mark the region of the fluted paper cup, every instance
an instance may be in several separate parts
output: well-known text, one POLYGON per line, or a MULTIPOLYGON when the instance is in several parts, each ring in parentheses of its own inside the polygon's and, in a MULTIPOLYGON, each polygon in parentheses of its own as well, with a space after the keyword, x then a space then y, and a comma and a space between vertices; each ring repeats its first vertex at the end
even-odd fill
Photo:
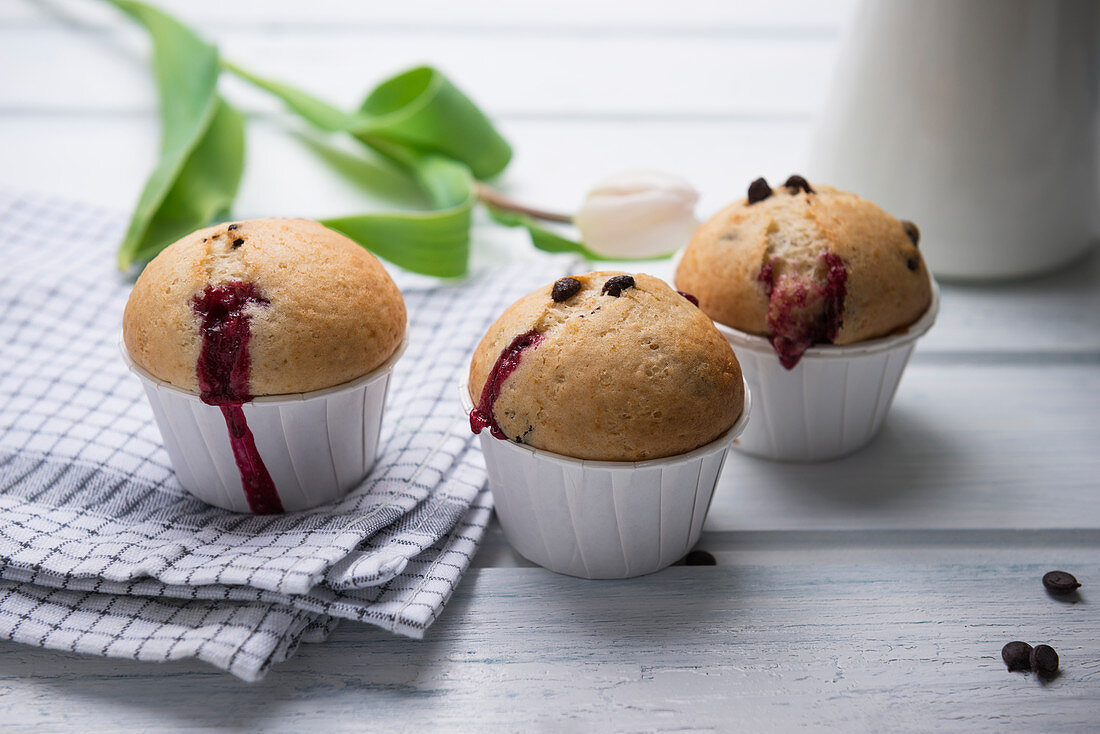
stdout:
MULTIPOLYGON (((715 440, 691 452, 672 457, 639 462, 593 461, 577 459, 494 438, 487 429, 479 434, 498 519, 509 543, 524 557, 554 572, 591 579, 615 579, 650 574, 666 567, 683 557, 698 541, 720 472, 733 440, 746 428, 751 406, 750 390, 746 385, 743 412, 732 428, 715 440)), ((465 381, 459 386, 466 415, 473 407, 465 381)))
MULTIPOLYGON (((367 475, 374 464, 391 370, 406 348, 404 339, 393 355, 374 371, 345 384, 306 393, 258 397, 242 406, 258 452, 272 480, 285 512, 311 508, 343 497, 367 475)), ((186 491, 209 504, 237 512, 251 513, 230 441, 226 421, 219 407, 205 404, 197 395, 160 380, 131 361, 124 344, 120 345, 125 362, 142 381, 175 473, 186 491)))
POLYGON ((787 370, 781 364, 770 342, 765 338, 715 323, 734 349, 757 403, 754 419, 734 446, 741 451, 775 460, 812 462, 839 458, 868 444, 881 428, 917 339, 924 335, 934 323, 939 309, 939 289, 933 280, 931 304, 924 315, 903 333, 852 345, 822 345, 811 347, 792 370, 787 370))

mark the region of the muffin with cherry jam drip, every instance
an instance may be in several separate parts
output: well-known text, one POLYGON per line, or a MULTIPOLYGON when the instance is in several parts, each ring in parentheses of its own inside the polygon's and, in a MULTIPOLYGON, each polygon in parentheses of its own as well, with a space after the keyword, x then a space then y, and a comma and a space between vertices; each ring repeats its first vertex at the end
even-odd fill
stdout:
POLYGON ((132 360, 157 378, 198 394, 201 390, 199 365, 205 337, 204 324, 218 329, 219 312, 239 309, 247 318, 249 367, 244 394, 259 396, 303 393, 342 384, 369 372, 392 356, 405 335, 406 317, 402 295, 377 258, 345 236, 314 221, 299 219, 265 219, 217 225, 192 233, 170 246, 149 263, 135 284, 123 315, 124 341, 132 360), (218 305, 207 290, 239 292, 233 303, 218 305))
POLYGON ((342 385, 367 374, 390 359, 404 338, 405 308, 400 292, 376 258, 346 237, 315 222, 298 219, 266 219, 217 225, 194 233, 169 246, 146 267, 132 290, 123 316, 123 339, 130 359, 151 376, 198 396, 203 403, 220 408, 249 509, 260 514, 282 512, 283 506, 242 407, 257 397, 294 395, 342 385))
POLYGON ((699 228, 687 246, 676 273, 675 286, 698 296, 700 308, 715 320, 738 330, 768 338, 784 368, 794 369, 808 348, 816 344, 848 345, 882 337, 906 328, 924 314, 932 300, 931 280, 919 249, 919 229, 911 222, 898 220, 871 202, 849 193, 793 175, 781 186, 773 189, 762 177, 750 185, 747 197, 728 206, 699 228))
POLYGON ((728 343, 687 293, 682 295, 654 276, 613 272, 594 272, 562 278, 524 297, 507 309, 488 331, 475 352, 469 372, 470 422, 473 431, 489 430, 494 437, 575 458, 611 461, 639 461, 683 454, 711 442, 730 429, 743 411, 744 391, 740 367, 728 343))

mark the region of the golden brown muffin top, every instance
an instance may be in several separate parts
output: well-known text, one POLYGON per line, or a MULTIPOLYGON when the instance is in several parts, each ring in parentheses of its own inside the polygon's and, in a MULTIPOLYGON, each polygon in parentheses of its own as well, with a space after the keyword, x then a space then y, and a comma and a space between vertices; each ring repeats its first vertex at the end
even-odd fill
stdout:
POLYGON ((931 278, 918 248, 919 232, 913 223, 900 221, 857 195, 792 176, 785 185, 772 190, 759 178, 749 196, 726 207, 699 228, 687 246, 675 277, 677 287, 697 295, 702 310, 719 322, 740 330, 771 338, 785 364, 814 343, 850 344, 887 335, 916 321, 931 304, 931 278))
POLYGON ((263 219, 216 225, 187 235, 161 252, 145 269, 133 287, 123 315, 124 342, 131 360, 154 376, 183 389, 199 393, 198 366, 209 319, 215 295, 236 292, 247 336, 245 372, 249 396, 301 393, 338 385, 366 374, 385 362, 401 344, 406 326, 405 305, 397 287, 376 258, 344 235, 306 219, 263 219))
POLYGON ((730 347, 707 316, 690 301, 656 277, 609 272, 594 272, 559 280, 524 297, 507 309, 488 331, 474 353, 469 374, 469 395, 475 406, 485 407, 506 439, 567 456, 593 460, 638 461, 684 454, 716 439, 736 422, 743 408, 744 393, 740 366, 730 347), (494 366, 506 363, 518 353, 511 372, 494 366), (496 399, 483 400, 487 381, 496 399))

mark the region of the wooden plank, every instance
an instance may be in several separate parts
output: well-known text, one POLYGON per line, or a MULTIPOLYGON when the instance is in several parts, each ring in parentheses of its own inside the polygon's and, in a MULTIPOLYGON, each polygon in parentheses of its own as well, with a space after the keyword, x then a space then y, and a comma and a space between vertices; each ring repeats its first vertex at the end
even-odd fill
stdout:
MULTIPOLYGON (((719 565, 860 565, 871 559, 879 563, 957 564, 964 557, 970 563, 993 561, 1009 551, 1023 558, 1030 553, 1043 554, 1029 559, 1036 562, 1044 558, 1055 565, 1077 559, 1093 561, 1090 549, 1100 548, 1100 527, 1083 529, 1061 528, 1032 529, 994 528, 939 529, 789 530, 706 530, 695 548, 710 553, 719 565)), ((495 517, 487 529, 473 562, 473 568, 539 568, 536 564, 513 551, 495 517)), ((686 565, 682 559, 673 566, 686 565)))
MULTIPOLYGON (((326 31, 274 33, 245 24, 230 24, 214 35, 225 56, 258 72, 297 85, 338 104, 355 105, 366 90, 391 73, 424 63, 436 64, 493 115, 520 113, 559 116, 602 114, 729 115, 806 116, 821 104, 838 45, 835 39, 780 39, 745 37, 662 35, 647 37, 582 34, 566 38, 538 34, 471 30, 458 34, 445 28, 413 32, 364 26, 333 34, 326 31)), ((0 68, 20 70, 0 83, 0 110, 78 110, 145 111, 155 109, 143 34, 120 19, 110 32, 90 33, 78 26, 0 26, 0 68), (53 63, 30 63, 49 58, 53 63)), ((226 85, 247 109, 267 111, 279 108, 268 97, 238 84, 226 85)))
POLYGON ((1084 550, 958 548, 955 561, 931 562, 916 551, 907 561, 883 562, 869 547, 863 563, 818 563, 810 552, 784 563, 758 564, 749 559, 709 568, 675 567, 657 575, 620 582, 586 582, 535 569, 473 570, 425 641, 403 640, 366 626, 344 625, 328 643, 306 646, 257 685, 247 685, 194 663, 148 664, 96 659, 0 643, 0 708, 9 726, 41 725, 57 731, 152 729, 169 732, 199 727, 301 731, 323 720, 326 731, 378 730, 533 730, 668 731, 789 730, 797 727, 919 731, 932 729, 1094 731, 1100 696, 1095 644, 1100 628, 1089 601, 1088 580, 1100 577, 1095 544, 1084 550), (1044 685, 1031 674, 1008 673, 1000 659, 1000 646, 1012 639, 1051 643, 1061 655, 1062 675, 1044 685), (1060 603, 1044 594, 1038 578, 1053 565, 1066 567, 1087 582, 1079 604, 1060 603))
POLYGON ((1100 472, 1100 374, 1095 356, 1086 364, 997 365, 984 363, 910 364, 882 433, 869 447, 847 458, 822 464, 783 464, 732 453, 723 472, 706 525, 710 531, 759 530, 942 529, 1100 527, 1100 495, 1095 488, 1100 472))
MULTIPOLYGON (((1091 253, 1055 273, 1032 279, 990 284, 954 284, 944 288, 941 312, 935 327, 921 344, 918 359, 927 352, 986 352, 994 364, 1003 356, 1056 351, 1068 355, 1095 355, 1100 349, 1100 252, 1095 247, 1091 253)), ((1043 366, 1036 364, 1041 391, 1047 383, 1043 366)))
MULTIPOLYGON (((598 28, 601 33, 620 33, 633 31, 710 33, 747 31, 776 34, 807 33, 836 34, 854 10, 854 0, 837 0, 824 4, 813 0, 789 0, 783 4, 761 3, 750 0, 695 0, 671 5, 663 0, 633 0, 627 10, 617 3, 593 3, 586 0, 535 0, 519 3, 502 0, 467 0, 460 4, 445 0, 418 0, 401 3, 364 3, 359 0, 326 0, 322 3, 302 3, 297 0, 235 0, 229 4, 220 0, 158 0, 157 5, 204 30, 213 31, 232 23, 285 31, 319 26, 335 33, 349 26, 399 26, 410 29, 445 27, 459 32, 471 28, 490 28, 509 33, 516 29, 534 29, 547 34, 598 28)), ((8 0, 0 6, 0 23, 28 25, 54 23, 60 18, 72 18, 96 28, 114 23, 117 12, 83 0, 56 0, 47 4, 28 0, 8 0)))

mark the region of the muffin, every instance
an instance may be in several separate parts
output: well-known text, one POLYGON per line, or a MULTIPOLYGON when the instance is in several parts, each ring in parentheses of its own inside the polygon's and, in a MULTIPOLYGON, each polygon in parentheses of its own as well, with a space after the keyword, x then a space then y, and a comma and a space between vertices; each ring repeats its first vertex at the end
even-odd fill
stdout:
POLYGON ((507 539, 522 556, 552 571, 588 578, 622 578, 655 572, 679 560, 697 542, 726 454, 747 422, 751 400, 731 347, 689 297, 648 275, 597 272, 563 278, 517 301, 493 324, 475 351, 462 396, 472 429, 480 438, 496 512, 507 539))
POLYGON ((123 335, 130 359, 155 377, 183 389, 202 393, 207 403, 246 402, 252 397, 308 392, 341 384, 367 373, 389 359, 403 339, 406 323, 405 304, 396 286, 377 259, 352 240, 313 221, 301 219, 264 219, 217 225, 192 233, 165 249, 144 270, 132 290, 123 316, 123 335))
POLYGON ((726 207, 698 230, 686 248, 675 276, 677 287, 692 291, 736 352, 759 408, 736 448, 767 458, 789 461, 819 461, 841 457, 869 443, 881 428, 916 340, 932 326, 938 309, 938 292, 918 249, 920 234, 915 224, 897 219, 861 197, 793 175, 775 191, 761 177, 750 185, 747 198, 726 207))
POLYGON ((825 343, 848 345, 886 336, 910 325, 926 312, 931 302, 931 279, 918 247, 920 230, 911 222, 900 221, 861 197, 821 184, 811 185, 797 174, 773 191, 762 178, 752 182, 748 197, 725 208, 698 229, 685 250, 675 276, 676 286, 697 295, 701 309, 719 323, 769 339, 784 367, 792 369, 811 345, 825 343))
POLYGON ((695 304, 654 276, 595 272, 562 279, 518 300, 491 326, 474 353, 469 372, 470 399, 477 405, 470 418, 475 431, 488 427, 494 436, 566 456, 590 460, 639 461, 685 453, 710 442, 728 430, 741 414, 744 397, 741 370, 729 345, 695 304))
POLYGON ((362 479, 373 463, 389 371, 402 346, 407 319, 401 293, 375 257, 346 237, 315 222, 301 219, 264 219, 217 225, 191 234, 168 247, 145 268, 131 292, 123 317, 124 355, 144 383, 176 473, 184 487, 203 500, 228 509, 265 513, 305 508, 337 498, 362 479))

